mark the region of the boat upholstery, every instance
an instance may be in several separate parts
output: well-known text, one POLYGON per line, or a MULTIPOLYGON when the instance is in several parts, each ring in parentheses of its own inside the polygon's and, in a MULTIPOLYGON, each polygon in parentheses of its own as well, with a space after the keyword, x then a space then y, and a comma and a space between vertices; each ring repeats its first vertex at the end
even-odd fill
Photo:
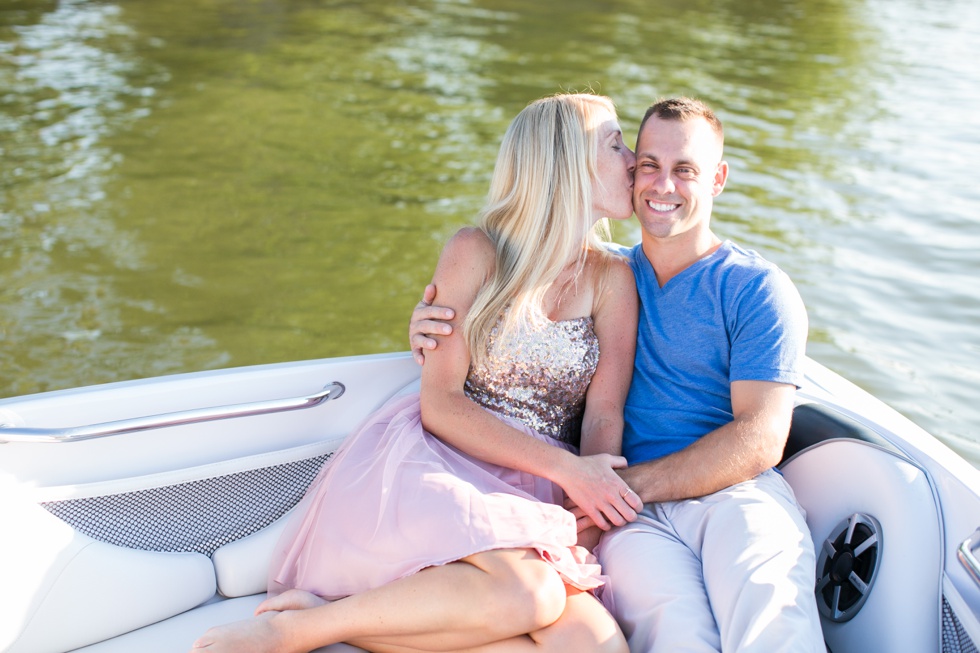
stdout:
MULTIPOLYGON (((230 623, 251 617, 256 607, 265 597, 265 593, 211 603, 160 622, 110 640, 79 649, 74 653, 181 653, 189 650, 196 639, 214 625, 230 623)), ((360 648, 341 643, 320 648, 310 653, 364 653, 360 648)))
MULTIPOLYGON (((0 650, 10 653, 55 653, 71 650, 165 652, 188 650, 195 637, 214 625, 248 618, 265 593, 269 563, 275 545, 292 511, 281 514, 283 494, 294 504, 311 478, 309 464, 318 467, 336 441, 257 457, 251 456, 213 466, 183 470, 179 477, 155 475, 69 488, 46 488, 40 495, 72 496, 63 500, 37 503, 36 494, 21 501, 3 501, 2 522, 31 537, 17 538, 15 551, 0 560, 0 576, 35 596, 27 603, 21 594, 10 600, 9 619, 0 620, 0 650), (210 512, 223 508, 226 494, 247 505, 259 491, 278 493, 276 508, 280 517, 268 525, 267 511, 245 510, 248 514, 225 525, 208 524, 210 512), (181 506, 186 495, 215 505, 197 505, 198 516, 185 514, 182 524, 159 523, 167 500, 181 506), (190 552, 155 552, 102 542, 78 530, 97 528, 101 539, 187 548, 190 552), (85 516, 83 508, 96 512, 123 505, 124 518, 117 523, 103 514, 85 516), (125 505, 132 501, 145 509, 159 503, 161 508, 139 515, 125 505), (275 469, 277 486, 271 489, 265 471, 275 469), (187 531, 188 535, 177 537, 167 529, 187 531), (246 536, 233 539, 235 531, 246 536)), ((321 650, 332 653, 361 650, 347 645, 334 645, 321 650)))
MULTIPOLYGON (((940 650, 942 550, 940 514, 928 476, 918 465, 851 418, 821 406, 797 406, 788 458, 780 467, 804 510, 818 556, 841 525, 854 515, 871 516, 880 526, 878 571, 863 606, 847 621, 837 622, 822 616, 826 644, 832 653, 846 653, 871 650, 933 652, 940 650)), ((818 558, 818 578, 821 572, 818 558)))
POLYGON ((268 574, 273 550, 292 512, 291 511, 275 522, 253 534, 218 548, 212 556, 216 575, 218 592, 223 596, 231 598, 258 594, 266 591, 268 574))
MULTIPOLYGON (((411 374, 393 374, 387 362, 385 378, 373 377, 374 393, 359 401, 353 393, 339 414, 329 405, 314 426, 320 437, 294 437, 296 430, 309 429, 310 411, 292 411, 267 420, 265 429, 251 428, 252 421, 225 422, 199 432, 192 444, 179 442, 180 430, 59 445, 43 453, 111 447, 111 465, 99 465, 111 474, 82 474, 69 470, 67 482, 13 485, 24 490, 24 501, 0 500, 0 525, 13 532, 31 534, 3 543, 0 576, 19 591, 0 593, 0 651, 40 653, 65 651, 96 643, 105 650, 173 651, 189 649, 188 632, 199 634, 211 625, 248 618, 265 591, 269 559, 290 510, 351 427, 379 405, 378 393, 390 384, 389 393, 417 390, 418 369, 409 359, 411 374), (185 462, 148 465, 157 451, 177 449, 185 462), (124 474, 131 466, 116 451, 139 445, 134 470, 153 468, 149 473, 124 474), (215 461, 205 438, 232 439, 234 446, 224 446, 225 455, 215 461)), ((78 418, 78 423, 112 420, 101 416, 78 418)), ((201 403, 234 403, 227 400, 201 399, 201 403)), ((343 377, 350 387, 356 387, 357 377, 343 377)), ((344 646, 327 650, 357 650, 344 646)))
POLYGON ((108 481, 26 490, 20 498, 9 492, 0 503, 0 523, 21 535, 4 544, 4 556, 0 556, 0 578, 18 593, 0 592, 0 650, 10 653, 38 653, 66 651, 148 626, 224 596, 247 596, 265 592, 269 557, 285 519, 278 519, 294 505, 338 441, 328 441, 181 470, 108 481))
POLYGON ((57 653, 112 637, 192 608, 213 597, 216 585, 213 566, 206 556, 196 553, 169 553, 135 550, 101 542, 79 532, 34 503, 7 496, 3 504, 0 522, 17 534, 0 560, 0 574, 4 587, 0 602, 0 649, 9 653, 57 653), (145 601, 147 596, 157 597, 152 601, 145 601))
MULTIPOLYGON (((105 640, 81 650, 93 652, 187 650, 194 638, 212 625, 247 618, 264 596, 269 557, 288 519, 282 515, 298 500, 315 471, 342 439, 339 435, 320 441, 167 472, 144 474, 122 479, 35 488, 30 501, 3 501, 0 523, 26 535, 6 544, 0 562, 0 578, 11 579, 21 595, 0 592, 0 651, 39 653, 63 651, 105 640), (103 532, 90 532, 84 511, 94 508, 116 513, 119 501, 128 501, 125 533, 110 519, 95 517, 103 532), (195 538, 174 540, 178 530, 195 531, 195 538), (176 514, 193 522, 174 526, 169 520, 176 514), (144 545, 146 531, 154 530, 151 546, 144 545), (269 504, 254 512, 256 503, 269 504)), ((939 651, 942 528, 929 480, 917 465, 857 420, 824 406, 805 404, 796 408, 785 459, 780 467, 804 508, 817 551, 839 523, 858 513, 875 517, 882 529, 880 570, 867 602, 849 622, 823 621, 828 648, 836 653, 876 650, 939 651)), ((418 390, 417 380, 393 387, 398 394, 418 390)), ((333 652, 357 650, 342 645, 323 649, 333 652)), ((277 433, 288 432, 291 427, 280 421, 277 433)))

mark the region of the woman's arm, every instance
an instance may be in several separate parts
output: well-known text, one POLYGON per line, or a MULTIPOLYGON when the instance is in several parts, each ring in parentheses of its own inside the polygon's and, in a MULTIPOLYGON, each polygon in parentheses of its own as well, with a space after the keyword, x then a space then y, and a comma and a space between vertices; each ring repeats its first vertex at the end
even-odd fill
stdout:
POLYGON ((635 351, 638 316, 638 300, 633 273, 626 262, 616 258, 607 270, 594 302, 593 320, 595 332, 599 340, 600 355, 597 368, 588 390, 581 439, 581 455, 589 455, 599 453, 621 455, 624 406, 632 376, 635 351))
POLYGON ((462 334, 462 324, 479 290, 492 272, 494 264, 494 248, 489 239, 479 230, 470 228, 460 231, 446 244, 432 281, 436 284, 438 304, 454 309, 453 333, 442 338, 439 347, 427 354, 421 381, 421 413, 423 426, 432 434, 470 455, 487 462, 528 472, 555 482, 601 527, 609 528, 610 523, 618 525, 633 517, 633 510, 620 494, 628 487, 612 469, 626 465, 624 459, 604 455, 581 458, 569 452, 537 440, 509 426, 466 397, 463 389, 471 358, 462 334))
MULTIPOLYGON (((625 402, 632 376, 635 351, 638 316, 638 301, 634 277, 627 263, 617 258, 609 267, 595 297, 593 315, 595 332, 599 340, 600 357, 596 371, 588 390, 581 437, 581 455, 602 453, 620 455, 622 447, 623 417, 625 402)), ((598 542, 601 531, 587 518, 579 519, 579 544, 591 550, 598 542)), ((642 509, 642 502, 635 492, 629 491, 624 498, 635 511, 642 509)), ((578 517, 584 517, 583 511, 572 511, 578 517)), ((631 521, 635 518, 635 514, 626 516, 631 521)))

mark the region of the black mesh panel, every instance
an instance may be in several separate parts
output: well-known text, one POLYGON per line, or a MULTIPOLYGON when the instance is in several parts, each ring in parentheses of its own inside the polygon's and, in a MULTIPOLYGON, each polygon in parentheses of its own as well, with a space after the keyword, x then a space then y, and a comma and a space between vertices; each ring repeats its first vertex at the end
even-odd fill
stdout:
POLYGON ((953 611, 950 605, 944 597, 942 607, 942 653, 978 653, 978 649, 972 641, 953 611))
POLYGON ((87 536, 115 545, 142 550, 174 552, 198 552, 209 556, 221 546, 256 532, 275 521, 299 501, 323 464, 333 454, 325 454, 309 459, 164 487, 105 496, 48 502, 40 505, 87 536))

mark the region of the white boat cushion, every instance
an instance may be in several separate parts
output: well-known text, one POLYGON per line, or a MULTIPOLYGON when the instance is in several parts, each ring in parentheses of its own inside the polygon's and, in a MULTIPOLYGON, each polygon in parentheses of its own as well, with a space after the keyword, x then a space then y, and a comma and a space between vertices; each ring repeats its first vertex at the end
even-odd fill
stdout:
MULTIPOLYGON (((265 594, 219 601, 202 606, 164 621, 121 636, 117 638, 80 649, 72 653, 181 653, 189 651, 193 642, 211 627, 250 618, 258 604, 265 598, 265 594)), ((362 649, 342 643, 319 648, 310 653, 361 653, 362 649)))
POLYGON ((218 592, 226 597, 241 597, 265 592, 267 588, 267 577, 273 550, 281 535, 288 520, 295 511, 291 510, 282 517, 265 528, 251 535, 218 548, 211 557, 215 570, 218 592))
POLYGON ((3 580, 3 590, 0 595, 0 649, 8 653, 55 653, 97 642, 172 616, 205 602, 215 594, 214 568, 206 556, 194 553, 163 553, 129 549, 100 542, 78 532, 34 503, 8 493, 0 502, 0 523, 5 534, 4 556, 0 557, 0 576, 3 580))
POLYGON ((806 513, 806 518, 818 555, 828 537, 841 522, 856 513, 873 516, 881 525, 880 562, 877 578, 864 605, 850 621, 838 623, 822 618, 826 644, 836 653, 855 653, 867 651, 936 651, 940 640, 940 579, 942 575, 941 522, 935 499, 928 479, 922 470, 897 454, 859 440, 842 439, 825 441, 802 452, 788 461, 781 469, 806 513))

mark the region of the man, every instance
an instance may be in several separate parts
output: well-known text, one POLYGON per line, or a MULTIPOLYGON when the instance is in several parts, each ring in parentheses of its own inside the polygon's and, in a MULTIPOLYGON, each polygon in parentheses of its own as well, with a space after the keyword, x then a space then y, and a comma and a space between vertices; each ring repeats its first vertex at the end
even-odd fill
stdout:
MULTIPOLYGON (((625 411, 623 452, 631 465, 621 474, 646 504, 637 521, 604 533, 596 552, 611 582, 603 597, 628 637, 631 651, 825 651, 814 595, 814 551, 804 518, 787 483, 772 468, 779 461, 788 434, 796 386, 801 382, 807 325, 805 310, 793 283, 771 263, 716 236, 709 227, 713 201, 724 189, 728 174, 721 123, 707 106, 695 100, 683 98, 660 101, 648 110, 638 133, 633 203, 642 231, 641 244, 622 253, 630 260, 641 301, 635 368, 625 411)), ((431 322, 440 312, 419 307, 413 315, 413 350, 435 345, 419 334, 446 332, 431 322)))

